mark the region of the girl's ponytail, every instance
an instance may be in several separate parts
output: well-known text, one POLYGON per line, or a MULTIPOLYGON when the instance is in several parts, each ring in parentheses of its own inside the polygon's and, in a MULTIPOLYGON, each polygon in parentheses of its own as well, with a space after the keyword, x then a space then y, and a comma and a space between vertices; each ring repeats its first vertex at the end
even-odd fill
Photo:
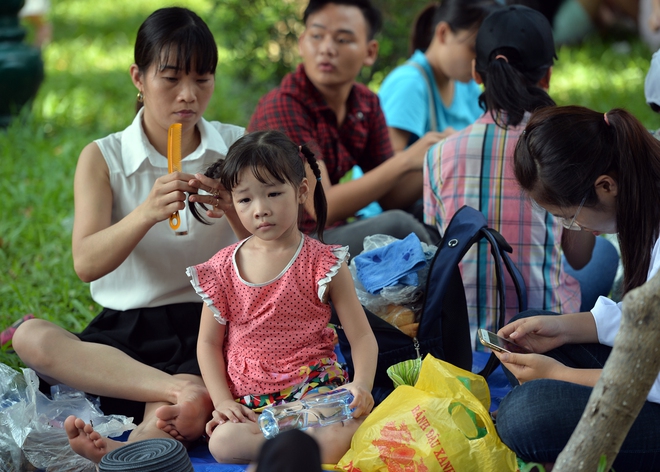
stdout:
MULTIPOLYGON (((205 176, 216 180, 220 179, 222 174, 222 170, 224 166, 224 160, 220 159, 207 168, 204 174, 205 176)), ((200 213, 196 205, 200 205, 204 210, 209 210, 203 203, 199 202, 194 202, 188 201, 189 208, 194 218, 201 223, 207 225, 212 224, 204 218, 200 213)))
POLYGON ((319 240, 323 243, 323 234, 327 218, 327 203, 323 187, 321 181, 321 172, 314 154, 305 143, 299 149, 307 161, 316 179, 314 193, 314 207, 316 218, 316 224, 315 231, 319 240))

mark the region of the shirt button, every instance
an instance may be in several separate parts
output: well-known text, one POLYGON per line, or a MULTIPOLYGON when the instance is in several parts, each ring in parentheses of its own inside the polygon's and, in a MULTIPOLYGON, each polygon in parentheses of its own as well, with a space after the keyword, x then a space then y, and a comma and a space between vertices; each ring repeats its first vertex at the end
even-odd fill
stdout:
POLYGON ((359 110, 356 114, 357 119, 361 121, 364 117, 363 113, 360 111, 359 110))

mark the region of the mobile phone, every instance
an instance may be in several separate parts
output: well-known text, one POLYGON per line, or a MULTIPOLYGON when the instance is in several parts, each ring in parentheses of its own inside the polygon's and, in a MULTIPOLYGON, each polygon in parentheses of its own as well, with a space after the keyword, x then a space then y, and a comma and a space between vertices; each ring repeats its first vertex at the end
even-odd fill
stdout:
POLYGON ((525 348, 484 329, 478 329, 478 336, 481 343, 485 346, 491 349, 499 352, 518 353, 530 353, 530 351, 525 348))

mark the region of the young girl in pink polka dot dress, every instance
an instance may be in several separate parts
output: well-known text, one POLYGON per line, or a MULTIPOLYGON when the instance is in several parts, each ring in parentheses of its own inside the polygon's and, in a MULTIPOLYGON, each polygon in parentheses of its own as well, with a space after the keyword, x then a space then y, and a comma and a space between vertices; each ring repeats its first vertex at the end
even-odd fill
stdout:
POLYGON ((257 411, 276 401, 294 401, 311 392, 326 391, 340 387, 350 390, 353 396, 354 420, 309 430, 320 444, 323 462, 336 463, 348 449, 353 432, 373 407, 371 392, 377 360, 377 344, 355 292, 351 275, 346 264, 347 248, 321 243, 327 214, 323 183, 325 177, 312 153, 306 146, 297 146, 280 131, 266 131, 247 134, 230 147, 225 160, 220 160, 205 173, 220 180, 229 193, 217 197, 227 211, 235 211, 244 228, 252 236, 220 251, 207 262, 187 269, 193 285, 204 302, 197 352, 202 375, 214 405, 213 419, 207 424, 210 451, 218 462, 248 462, 255 459, 264 439, 257 423, 257 411), (328 327, 331 312, 330 301, 333 305, 350 342, 355 366, 355 377, 349 382, 334 353, 333 330, 328 327), (316 215, 319 241, 301 233, 297 226, 302 204, 316 215), (313 205, 307 198, 313 190, 313 205), (309 182, 306 172, 315 175, 309 182), (309 165, 307 171, 301 153, 309 165))

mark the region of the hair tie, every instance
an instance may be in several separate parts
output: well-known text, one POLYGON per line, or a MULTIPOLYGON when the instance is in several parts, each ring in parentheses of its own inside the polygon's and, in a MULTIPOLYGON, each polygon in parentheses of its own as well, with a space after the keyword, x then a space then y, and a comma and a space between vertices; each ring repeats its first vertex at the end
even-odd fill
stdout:
POLYGON ((608 113, 604 113, 604 120, 609 127, 610 125, 609 120, 607 114, 608 113))
POLYGON ((318 176, 316 180, 319 182, 321 182, 321 176, 319 176, 319 178, 318 176))
POLYGON ((496 55, 494 60, 501 59, 499 58, 503 59, 507 64, 509 62, 507 58, 508 57, 504 57, 506 56, 499 54, 501 55, 496 55))

